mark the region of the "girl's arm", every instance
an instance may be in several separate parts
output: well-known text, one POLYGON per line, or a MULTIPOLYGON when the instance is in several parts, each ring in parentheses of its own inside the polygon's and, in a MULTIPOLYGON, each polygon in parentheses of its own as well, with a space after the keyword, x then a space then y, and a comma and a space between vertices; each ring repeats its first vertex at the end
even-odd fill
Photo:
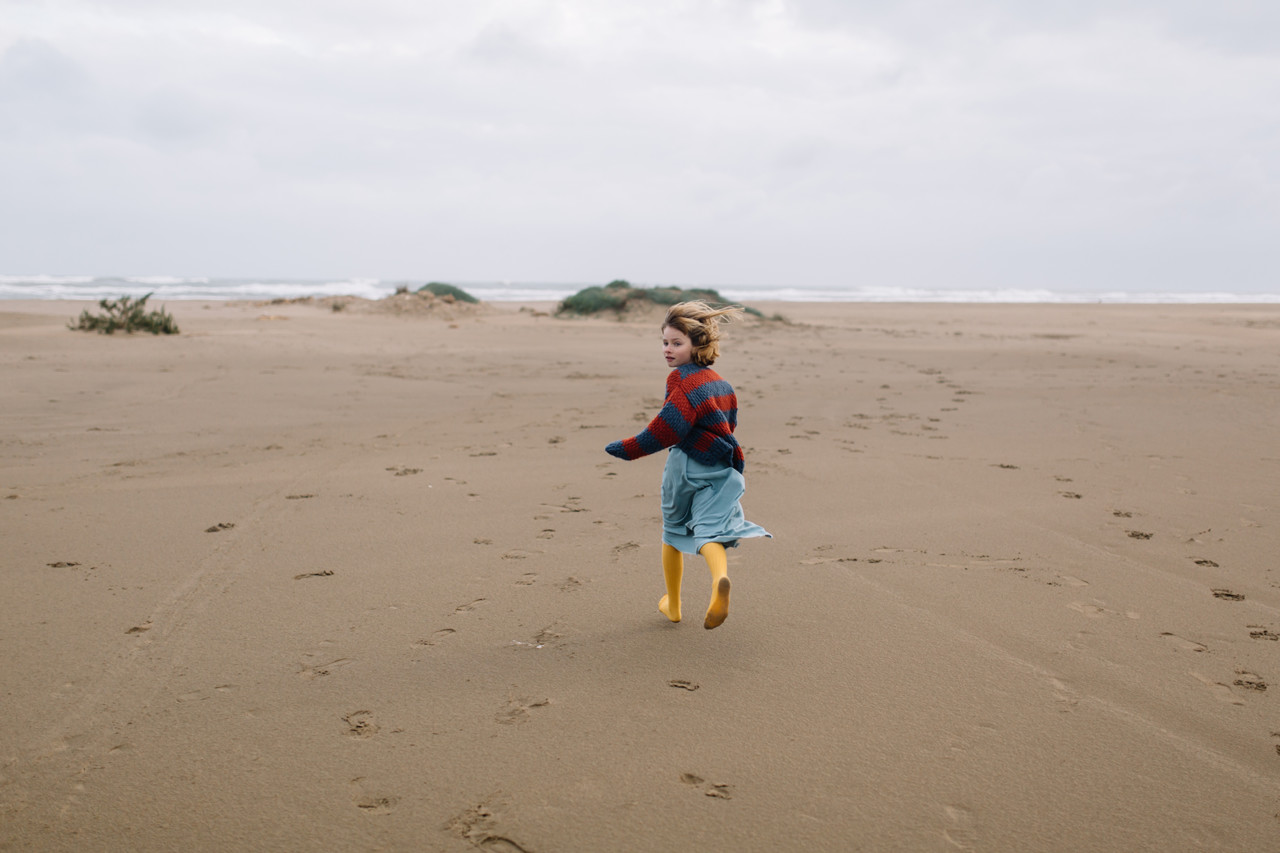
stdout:
POLYGON ((635 436, 608 444, 604 450, 611 455, 626 460, 634 460, 677 444, 692 430, 695 419, 694 412, 683 390, 677 386, 670 389, 663 407, 658 414, 642 432, 635 436))

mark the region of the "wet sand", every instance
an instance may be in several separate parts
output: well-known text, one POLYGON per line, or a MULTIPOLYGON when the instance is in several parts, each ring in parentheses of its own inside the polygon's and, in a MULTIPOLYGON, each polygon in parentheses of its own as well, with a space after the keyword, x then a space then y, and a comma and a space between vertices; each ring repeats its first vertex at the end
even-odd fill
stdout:
POLYGON ((603 453, 606 442, 636 433, 659 409, 665 375, 654 320, 558 320, 541 305, 398 312, 297 305, 170 303, 182 335, 109 337, 67 331, 81 303, 0 302, 0 565, 5 593, 0 629, 0 849, 25 850, 804 850, 1262 850, 1280 847, 1280 429, 1280 306, 759 305, 788 318, 731 329, 717 368, 738 390, 749 516, 775 535, 731 551, 732 611, 722 628, 702 629, 710 579, 699 559, 687 560, 683 623, 660 615, 659 456, 625 463, 603 453))

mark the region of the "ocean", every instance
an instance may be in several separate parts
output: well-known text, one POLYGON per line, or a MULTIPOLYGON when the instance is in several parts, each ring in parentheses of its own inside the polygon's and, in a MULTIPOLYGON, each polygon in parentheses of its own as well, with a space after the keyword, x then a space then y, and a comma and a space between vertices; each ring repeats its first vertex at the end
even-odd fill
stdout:
MULTIPOLYGON (((0 275, 0 299, 94 300, 151 294, 153 303, 169 300, 260 300, 349 295, 375 300, 392 294, 401 286, 418 289, 426 280, 388 280, 372 278, 323 279, 138 277, 23 275, 0 275)), ((1149 290, 1113 291, 1062 291, 1035 289, 933 289, 867 286, 831 287, 797 284, 789 285, 718 285, 714 288, 728 300, 746 303, 757 301, 816 302, 1015 303, 1212 304, 1253 303, 1280 304, 1280 293, 1184 292, 1149 290)), ((544 282, 450 282, 479 299, 492 302, 557 301, 575 293, 589 284, 544 282)), ((634 282, 638 286, 655 286, 650 283, 634 282)))

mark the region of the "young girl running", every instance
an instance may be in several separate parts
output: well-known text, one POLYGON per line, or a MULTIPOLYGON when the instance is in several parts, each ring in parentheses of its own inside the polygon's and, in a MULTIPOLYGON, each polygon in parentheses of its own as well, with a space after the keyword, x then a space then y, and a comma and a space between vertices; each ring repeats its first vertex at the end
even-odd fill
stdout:
POLYGON ((639 435, 606 445, 606 453, 630 461, 669 447, 662 483, 663 535, 662 561, 667 594, 659 601, 659 610, 673 622, 681 622, 680 594, 684 554, 702 553, 712 574, 712 598, 703 623, 706 629, 717 628, 728 616, 730 585, 725 547, 735 547, 742 538, 772 536, 761 527, 746 520, 739 502, 745 490, 743 452, 733 435, 737 418, 737 401, 732 386, 710 367, 719 355, 719 323, 740 319, 743 309, 736 307, 714 309, 700 301, 675 304, 668 311, 662 325, 662 345, 665 361, 673 369, 667 378, 665 404, 657 416, 639 435))

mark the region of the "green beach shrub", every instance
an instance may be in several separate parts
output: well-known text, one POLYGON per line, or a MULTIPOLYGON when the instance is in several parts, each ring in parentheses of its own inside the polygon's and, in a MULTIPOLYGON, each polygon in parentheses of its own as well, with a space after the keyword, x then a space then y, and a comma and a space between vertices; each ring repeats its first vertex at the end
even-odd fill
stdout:
POLYGON ((450 296, 457 301, 468 303, 478 304, 479 300, 462 289, 450 284, 438 282, 431 282, 418 289, 417 293, 430 293, 438 297, 450 296))
MULTIPOLYGON (((699 300, 718 307, 735 304, 720 295, 716 290, 707 288, 683 288, 672 286, 662 286, 650 288, 635 287, 625 280, 616 280, 603 287, 595 286, 588 287, 563 300, 556 309, 556 315, 569 314, 587 316, 609 311, 620 313, 630 308, 651 305, 667 307, 681 302, 699 300)), ((763 318, 760 310, 744 306, 746 313, 763 318)))
POLYGON ((179 334, 179 329, 173 317, 163 309, 145 311, 146 302, 153 294, 149 293, 135 300, 127 295, 117 300, 101 299, 98 304, 104 311, 96 315, 85 309, 75 324, 69 323, 67 327, 73 330, 92 331, 108 334, 121 330, 130 334, 137 331, 149 332, 153 334, 179 334))
POLYGON ((581 290, 575 294, 563 300, 557 308, 556 314, 566 313, 584 315, 596 314, 608 310, 619 311, 626 307, 628 290, 610 286, 606 287, 593 286, 581 290))

